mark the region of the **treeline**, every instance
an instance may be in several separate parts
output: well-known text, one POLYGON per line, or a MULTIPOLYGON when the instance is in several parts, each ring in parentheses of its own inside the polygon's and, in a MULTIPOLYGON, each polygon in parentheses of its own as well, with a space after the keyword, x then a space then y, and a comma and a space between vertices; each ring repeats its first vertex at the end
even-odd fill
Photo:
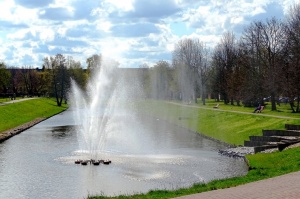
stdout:
MULTIPOLYGON (((169 78, 168 82, 161 85, 163 91, 167 86, 169 93, 180 93, 180 98, 187 100, 192 98, 197 102, 196 98, 200 97, 205 105, 205 99, 209 96, 218 100, 223 100, 225 104, 252 106, 256 106, 259 104, 264 104, 269 100, 272 110, 277 110, 276 106, 282 102, 289 103, 293 112, 300 112, 299 105, 300 97, 300 5, 294 5, 290 10, 288 15, 282 20, 274 18, 263 21, 255 21, 246 27, 238 39, 233 33, 229 32, 224 33, 221 39, 216 46, 212 49, 207 48, 203 42, 198 39, 181 39, 175 46, 172 64, 167 64, 161 61, 151 69, 161 76, 164 74, 165 78, 169 78), (166 73, 167 70, 173 71, 171 76, 166 73), (167 66, 164 70, 162 66, 167 66)), ((164 78, 158 78, 160 82, 164 78)), ((157 96, 161 93, 157 91, 157 96)))
POLYGON ((29 96, 40 96, 55 97, 57 101, 57 105, 60 106, 63 102, 67 103, 68 96, 67 96, 70 89, 71 83, 71 79, 75 80, 77 84, 83 89, 85 88, 91 70, 96 67, 100 65, 101 55, 94 55, 87 60, 88 69, 83 69, 80 62, 76 61, 71 57, 66 57, 61 54, 55 55, 57 56, 44 58, 43 63, 42 69, 27 67, 17 68, 19 67, 7 67, 4 63, 0 63, 0 92, 2 97, 9 97, 11 98, 29 96))

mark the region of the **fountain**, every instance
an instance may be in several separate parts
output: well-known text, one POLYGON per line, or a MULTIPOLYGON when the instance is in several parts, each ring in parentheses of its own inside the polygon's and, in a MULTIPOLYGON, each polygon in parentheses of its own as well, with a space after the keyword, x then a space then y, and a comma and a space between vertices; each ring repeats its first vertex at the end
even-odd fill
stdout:
POLYGON ((92 70, 93 74, 87 86, 87 91, 83 92, 72 80, 72 90, 70 98, 74 107, 75 118, 77 135, 79 144, 79 151, 85 155, 87 159, 95 160, 108 150, 112 150, 113 147, 107 145, 119 144, 118 137, 122 134, 129 134, 130 129, 137 125, 133 108, 132 104, 133 94, 133 89, 136 95, 137 88, 132 85, 128 86, 124 77, 120 72, 120 70, 108 61, 104 61, 102 65, 96 69, 92 70))

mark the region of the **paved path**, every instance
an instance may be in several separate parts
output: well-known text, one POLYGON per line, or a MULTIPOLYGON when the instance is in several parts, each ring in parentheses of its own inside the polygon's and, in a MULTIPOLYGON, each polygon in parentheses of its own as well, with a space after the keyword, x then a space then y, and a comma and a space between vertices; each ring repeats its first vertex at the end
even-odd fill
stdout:
POLYGON ((258 181, 235 187, 230 188, 211 191, 180 197, 176 199, 240 199, 238 198, 245 199, 300 199, 300 172, 296 172, 264 180, 258 181))
POLYGON ((271 117, 285 119, 291 119, 300 120, 300 118, 298 117, 279 116, 267 114, 261 113, 257 114, 258 113, 248 112, 239 111, 229 110, 225 110, 218 108, 215 109, 210 107, 201 107, 193 105, 185 104, 175 102, 171 102, 167 101, 169 102, 165 102, 168 103, 180 106, 195 108, 202 109, 218 111, 227 112, 237 113, 242 114, 251 115, 255 114, 258 116, 267 117, 271 117))
POLYGON ((15 100, 5 101, 7 102, 2 102, 1 101, 0 106, 3 105, 14 103, 20 102, 33 99, 37 99, 35 98, 23 98, 21 99, 15 100))

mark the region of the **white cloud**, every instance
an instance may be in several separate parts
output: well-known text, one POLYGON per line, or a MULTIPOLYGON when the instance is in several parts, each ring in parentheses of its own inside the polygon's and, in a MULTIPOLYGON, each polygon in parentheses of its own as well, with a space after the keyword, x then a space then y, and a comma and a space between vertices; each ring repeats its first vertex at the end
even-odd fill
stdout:
POLYGON ((39 38, 42 42, 53 41, 55 36, 55 34, 54 30, 53 30, 49 28, 41 30, 40 30, 39 34, 39 38))
POLYGON ((11 11, 13 7, 15 7, 14 1, 8 0, 3 0, 1 1, 0 2, 0 7, 2 8, 0 14, 0 19, 3 20, 11 20, 13 18, 12 11, 11 11), (4 8, 6 9, 3 9, 4 8))
POLYGON ((17 31, 16 32, 7 34, 7 38, 13 40, 20 40, 25 38, 26 34, 30 33, 30 30, 26 29, 22 29, 17 31))
POLYGON ((124 66, 136 67, 144 63, 153 64, 161 59, 169 60, 175 43, 180 39, 187 37, 197 37, 209 46, 215 45, 225 31, 241 32, 244 26, 257 19, 262 20, 275 14, 287 13, 289 7, 297 0, 286 0, 282 1, 270 0, 233 0, 229 1, 183 0, 105 0, 101 1, 89 0, 46 0, 42 1, 28 0, 1 0, 0 5, 2 9, 0 13, 0 59, 5 59, 6 64, 20 66, 30 63, 37 67, 41 65, 42 61, 41 57, 48 56, 53 56, 58 53, 72 56, 83 63, 88 56, 101 53, 118 60, 124 66))
POLYGON ((121 0, 123 1, 117 0, 107 0, 105 1, 115 6, 118 10, 120 9, 127 12, 132 10, 134 9, 133 4, 134 0, 121 0))

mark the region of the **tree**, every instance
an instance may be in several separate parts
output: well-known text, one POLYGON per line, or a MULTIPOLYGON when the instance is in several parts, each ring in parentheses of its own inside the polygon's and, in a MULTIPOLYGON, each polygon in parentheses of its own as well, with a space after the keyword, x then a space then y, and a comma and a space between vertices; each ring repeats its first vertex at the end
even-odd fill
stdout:
POLYGON ((11 76, 10 72, 7 70, 6 66, 2 61, 0 64, 0 85, 2 89, 2 92, 5 93, 6 93, 8 88, 11 76))
POLYGON ((150 78, 149 79, 148 86, 150 87, 148 91, 150 96, 156 99, 171 99, 174 92, 174 85, 172 72, 173 70, 168 62, 162 60, 158 62, 151 68, 150 67, 149 74, 150 78))
POLYGON ((57 54, 55 57, 45 58, 44 59, 44 66, 50 70, 51 72, 53 95, 55 96, 57 103, 58 107, 62 105, 63 98, 64 99, 66 103, 67 99, 67 92, 69 91, 70 85, 70 80, 66 65, 66 61, 65 57, 61 54, 57 54))
POLYGON ((215 75, 216 75, 215 80, 214 86, 218 88, 216 89, 219 93, 223 99, 225 104, 229 104, 229 100, 233 104, 234 97, 235 97, 237 81, 236 77, 239 75, 239 69, 237 65, 238 60, 237 53, 237 46, 234 35, 233 33, 228 32, 223 35, 221 41, 217 45, 213 53, 212 59, 212 63, 216 70, 215 75))
POLYGON ((67 69, 69 73, 69 75, 83 91, 84 89, 85 91, 88 79, 88 75, 86 71, 88 71, 83 69, 80 62, 79 61, 75 61, 71 56, 69 56, 67 62, 67 69))
POLYGON ((260 22, 256 22, 252 23, 242 36, 243 43, 246 50, 249 55, 250 61, 249 69, 253 71, 254 79, 258 78, 258 82, 262 83, 256 89, 262 102, 263 94, 271 97, 272 110, 276 110, 276 104, 280 89, 282 84, 282 79, 279 77, 282 71, 283 57, 283 45, 285 41, 282 27, 282 23, 274 18, 266 21, 266 23, 260 22))
POLYGON ((261 23, 255 24, 261 29, 261 35, 260 39, 261 47, 259 50, 259 57, 263 64, 266 72, 265 80, 264 84, 269 91, 271 98, 272 111, 276 110, 276 104, 278 96, 278 89, 280 88, 282 79, 280 78, 282 62, 282 52, 284 40, 284 36, 283 32, 282 25, 279 21, 274 18, 270 19, 272 20, 267 20, 266 24, 261 23))
POLYGON ((260 57, 260 48, 261 50, 260 35, 261 33, 260 26, 256 26, 255 23, 251 23, 245 30, 241 38, 239 45, 239 59, 241 64, 245 70, 245 81, 242 94, 243 98, 243 102, 245 106, 258 106, 259 103, 263 104, 263 97, 269 96, 264 86, 264 79, 265 73, 264 66, 260 57))
MULTIPOLYGON (((196 104, 197 102, 197 97, 199 94, 199 84, 201 84, 202 94, 202 99, 205 99, 204 92, 205 94, 205 84, 207 80, 207 73, 208 69, 207 60, 207 52, 203 43, 198 39, 183 39, 178 42, 175 46, 175 50, 173 52, 173 64, 175 69, 177 69, 178 77, 180 78, 179 83, 182 87, 181 91, 183 92, 183 97, 187 99, 193 97, 196 104)), ((205 101, 202 102, 205 104, 205 101)))
POLYGON ((96 70, 100 70, 101 65, 103 61, 103 58, 101 54, 97 55, 98 54, 95 54, 93 55, 86 60, 87 66, 88 75, 90 76, 92 72, 92 71, 96 70))
MULTIPOLYGON (((24 88, 28 96, 41 95, 39 94, 39 90, 42 86, 42 85, 39 78, 39 74, 36 70, 31 67, 22 67, 22 69, 17 71, 21 72, 17 75, 21 76, 22 80, 18 82, 20 85, 21 82, 24 88)), ((17 82, 15 83, 16 85, 17 83, 17 82)))
POLYGON ((300 68, 300 4, 297 4, 291 7, 288 15, 286 21, 284 28, 285 38, 287 42, 284 49, 285 54, 284 65, 283 75, 280 77, 285 81, 284 88, 284 92, 289 98, 290 105, 293 112, 300 112, 300 72, 299 74, 300 68))

